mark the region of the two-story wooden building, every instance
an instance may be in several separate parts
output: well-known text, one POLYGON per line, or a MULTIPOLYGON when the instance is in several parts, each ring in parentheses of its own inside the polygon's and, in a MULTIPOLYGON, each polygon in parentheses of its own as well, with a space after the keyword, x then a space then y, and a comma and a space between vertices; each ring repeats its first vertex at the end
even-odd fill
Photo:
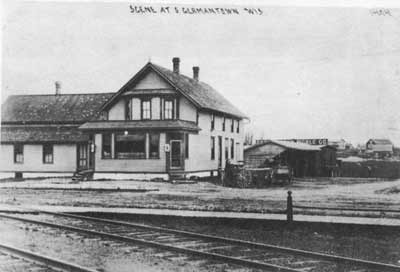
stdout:
POLYGON ((193 78, 180 74, 180 58, 174 58, 172 71, 149 62, 123 86, 115 93, 89 94, 61 94, 57 92, 53 95, 23 95, 9 96, 2 108, 1 149, 0 172, 15 173, 19 176, 68 175, 81 170, 92 170, 95 178, 144 178, 161 177, 166 179, 176 175, 199 176, 214 174, 220 168, 224 168, 226 160, 239 161, 243 160, 244 120, 246 116, 209 85, 199 80, 199 67, 193 67, 193 78))

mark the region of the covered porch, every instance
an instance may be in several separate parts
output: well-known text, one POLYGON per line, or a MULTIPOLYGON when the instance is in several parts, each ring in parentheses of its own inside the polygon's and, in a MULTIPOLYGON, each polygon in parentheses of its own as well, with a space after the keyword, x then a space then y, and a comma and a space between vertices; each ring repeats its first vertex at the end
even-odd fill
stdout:
POLYGON ((193 122, 178 120, 151 120, 147 121, 103 121, 86 123, 79 128, 93 136, 94 141, 95 157, 93 168, 95 174, 131 174, 164 174, 172 175, 185 170, 185 157, 187 156, 188 148, 189 134, 197 134, 199 130, 198 126, 193 122))

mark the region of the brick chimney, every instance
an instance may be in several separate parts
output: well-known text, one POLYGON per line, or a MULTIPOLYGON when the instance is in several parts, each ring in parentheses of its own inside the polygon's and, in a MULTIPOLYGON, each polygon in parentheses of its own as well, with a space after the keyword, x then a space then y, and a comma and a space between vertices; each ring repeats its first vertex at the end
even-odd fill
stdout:
POLYGON ((55 84, 55 95, 60 95, 61 93, 61 83, 60 81, 56 81, 55 84))
POLYGON ((172 60, 173 64, 173 72, 179 74, 179 67, 180 59, 178 57, 174 57, 172 60))
POLYGON ((195 66, 191 69, 193 69, 193 79, 197 81, 199 80, 199 67, 197 66, 195 66))

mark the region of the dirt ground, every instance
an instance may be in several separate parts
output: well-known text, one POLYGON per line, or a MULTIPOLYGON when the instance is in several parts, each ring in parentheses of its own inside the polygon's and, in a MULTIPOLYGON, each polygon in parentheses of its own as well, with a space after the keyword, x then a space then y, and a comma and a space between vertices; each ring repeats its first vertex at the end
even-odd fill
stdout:
POLYGON ((400 228, 392 228, 372 226, 338 225, 326 223, 301 223, 287 224, 286 222, 231 219, 216 219, 212 220, 199 218, 166 217, 156 217, 144 215, 140 216, 119 215, 111 214, 87 214, 91 216, 110 218, 114 219, 183 230, 258 242, 318 252, 393 264, 400 265, 400 228))
POLYGON ((55 258, 70 262, 102 272, 114 272, 147 271, 151 272, 168 271, 241 271, 246 272, 251 270, 236 266, 221 265, 212 261, 202 260, 198 258, 174 252, 170 252, 154 248, 103 239, 94 236, 78 234, 73 232, 56 229, 4 219, 0 219, 0 243, 6 243, 13 246, 55 258))
MULTIPOLYGON (((163 182, 125 181, 107 181, 73 182, 69 179, 56 178, 58 179, 29 180, 21 182, 0 181, 0 204, 25 205, 52 205, 94 207, 156 208, 163 208, 183 210, 222 211, 273 213, 278 213, 286 210, 286 203, 287 191, 292 191, 294 205, 322 207, 387 209, 400 210, 400 180, 387 181, 370 179, 346 179, 342 178, 311 180, 296 180, 293 184, 281 187, 277 186, 260 189, 243 189, 222 187, 209 182, 202 182, 187 184, 174 184, 163 182), (88 188, 97 189, 101 188, 114 189, 147 189, 156 191, 142 192, 128 192, 87 190, 88 188), (48 190, 48 187, 57 188, 61 190, 48 190), (43 190, 37 190, 42 186, 43 190)), ((335 214, 335 211, 315 210, 298 210, 297 213, 314 214, 335 214)), ((386 217, 400 218, 400 213, 384 213, 386 217)), ((382 213, 374 214, 363 213, 360 215, 381 217, 382 213)))
MULTIPOLYGON (((400 180, 389 181, 365 179, 338 179, 296 180, 293 184, 282 187, 277 186, 263 189, 241 189, 221 187, 210 182, 201 182, 189 184, 176 184, 157 182, 129 181, 95 181, 74 183, 69 179, 47 179, 18 182, 0 181, 0 204, 17 205, 58 205, 92 207, 109 207, 162 208, 189 210, 258 212, 282 212, 286 207, 287 190, 292 190, 295 205, 332 207, 388 209, 400 210, 400 180), (157 190, 145 192, 92 191, 87 188, 98 189, 104 188, 113 189, 142 189, 157 190)), ((322 223, 297 223, 289 226, 284 222, 230 219, 217 219, 213 220, 188 218, 140 216, 135 215, 134 221, 143 223, 266 243, 351 257, 400 265, 400 228, 393 228, 326 224, 322 223)), ((61 250, 66 245, 71 254, 68 258, 81 264, 96 267, 112 268, 117 264, 123 264, 121 272, 128 267, 141 267, 147 271, 206 271, 211 267, 195 263, 188 264, 185 258, 172 262, 162 257, 152 258, 156 252, 141 250, 130 252, 121 251, 111 252, 108 246, 96 241, 90 242, 87 250, 81 249, 65 234, 52 237, 55 233, 38 231, 29 226, 18 226, 5 222, 0 222, 0 233, 10 233, 0 240, 36 250, 40 248, 44 252, 56 256, 67 251, 61 250), (49 239, 56 245, 48 246, 49 239), (100 254, 93 259, 90 254, 100 254)), ((400 219, 400 213, 395 213, 375 216, 391 216, 400 219)), ((122 220, 134 220, 131 218, 116 218, 122 220)), ((226 267, 221 269, 216 271, 226 271, 226 267)))

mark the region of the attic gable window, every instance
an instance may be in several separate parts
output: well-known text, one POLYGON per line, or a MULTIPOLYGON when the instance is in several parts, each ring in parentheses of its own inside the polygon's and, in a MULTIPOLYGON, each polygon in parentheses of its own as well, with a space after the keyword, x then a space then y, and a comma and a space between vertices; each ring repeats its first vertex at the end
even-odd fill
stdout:
POLYGON ((234 120, 232 117, 231 122, 231 131, 233 134, 234 130, 234 120))
POLYGON ((237 120, 237 124, 236 131, 238 134, 240 131, 240 127, 239 126, 240 122, 241 121, 237 120))
POLYGON ((223 117, 222 130, 223 131, 225 131, 226 123, 226 119, 227 118, 223 117))
POLYGON ((141 119, 151 119, 151 100, 149 99, 143 99, 141 102, 141 119))
POLYGON ((211 130, 214 130, 215 128, 215 115, 213 114, 211 114, 211 130))
POLYGON ((168 99, 170 100, 165 100, 164 103, 164 119, 173 119, 174 108, 173 106, 174 104, 172 99, 168 99))

